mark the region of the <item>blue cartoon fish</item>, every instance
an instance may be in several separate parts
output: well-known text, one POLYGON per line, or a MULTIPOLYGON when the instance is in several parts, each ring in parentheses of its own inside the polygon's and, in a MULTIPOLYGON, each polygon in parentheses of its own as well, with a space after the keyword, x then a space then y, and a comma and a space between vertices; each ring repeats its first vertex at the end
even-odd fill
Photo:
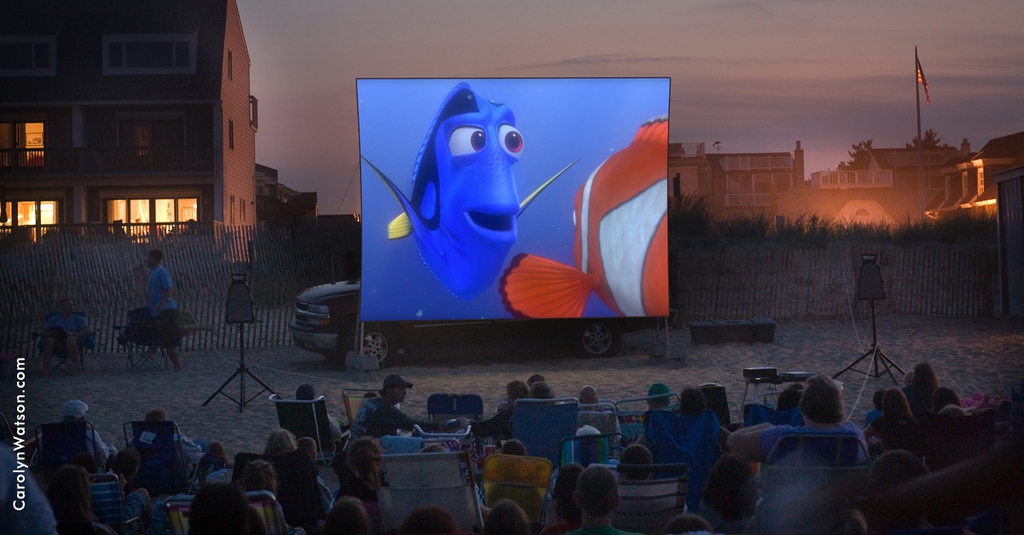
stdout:
POLYGON ((397 239, 414 233, 421 259, 439 282, 454 296, 471 300, 489 287, 496 279, 517 236, 516 219, 537 194, 572 165, 568 166, 546 182, 527 198, 520 201, 512 168, 522 154, 524 143, 510 107, 483 99, 465 83, 460 83, 445 97, 431 125, 418 155, 412 179, 413 189, 411 200, 370 161, 363 159, 402 205, 404 212, 388 225, 388 239, 397 239))

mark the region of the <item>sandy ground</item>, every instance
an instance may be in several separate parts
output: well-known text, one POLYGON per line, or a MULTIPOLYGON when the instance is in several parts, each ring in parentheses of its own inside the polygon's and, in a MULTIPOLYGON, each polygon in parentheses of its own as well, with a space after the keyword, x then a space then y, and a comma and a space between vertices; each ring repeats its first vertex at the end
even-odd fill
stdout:
MULTIPOLYGON (((805 321, 779 324, 773 344, 692 345, 687 330, 671 330, 669 356, 681 359, 651 358, 651 347, 658 343, 653 330, 627 334, 620 358, 578 360, 552 348, 505 346, 500 357, 452 351, 456 358, 403 356, 399 366, 379 371, 375 382, 361 382, 337 365, 295 347, 253 348, 245 350, 253 371, 286 397, 292 397, 298 384, 311 383, 325 396, 332 412, 343 416, 341 389, 378 387, 385 373, 398 372, 415 384, 401 408, 413 417, 425 417, 425 400, 431 392, 477 393, 483 396, 486 411, 491 414, 504 395, 506 382, 542 372, 559 396, 575 396, 586 383, 596 387, 601 397, 616 399, 644 395, 649 384, 660 380, 677 392, 684 386, 714 381, 725 386, 734 419, 744 392, 743 367, 772 366, 782 371, 803 371, 835 374, 862 354, 870 340, 869 321, 805 321)), ((266 393, 259 394, 240 412, 237 404, 219 395, 205 407, 201 405, 237 368, 238 352, 195 351, 181 354, 185 371, 125 370, 125 354, 95 354, 87 357, 85 374, 73 377, 65 371, 43 378, 39 359, 30 360, 24 393, 12 379, 0 380, 0 409, 11 420, 18 412, 17 395, 24 394, 27 437, 38 424, 59 420, 61 408, 68 399, 80 399, 91 405, 88 417, 107 443, 123 448, 123 423, 140 418, 153 407, 162 407, 188 437, 222 441, 231 456, 240 451, 262 451, 266 435, 277 426, 276 412, 266 393)), ((903 316, 879 317, 879 346, 907 371, 922 360, 934 364, 941 382, 965 398, 974 392, 1010 393, 1011 385, 1024 379, 1024 323, 1011 320, 969 320, 903 316)), ((892 386, 892 379, 843 373, 845 408, 855 422, 862 422, 874 389, 892 386)), ((240 391, 237 378, 225 390, 237 399, 240 391)), ((246 382, 248 398, 260 390, 251 379, 246 382)))

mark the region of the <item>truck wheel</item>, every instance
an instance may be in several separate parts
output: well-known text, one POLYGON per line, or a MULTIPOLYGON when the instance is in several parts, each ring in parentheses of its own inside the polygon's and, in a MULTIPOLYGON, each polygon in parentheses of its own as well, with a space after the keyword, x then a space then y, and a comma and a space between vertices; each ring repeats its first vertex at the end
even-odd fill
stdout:
POLYGON ((570 345, 576 357, 585 358, 612 357, 617 355, 621 346, 622 340, 621 328, 617 322, 606 320, 588 320, 580 323, 572 332, 570 345))
POLYGON ((387 328, 381 324, 365 325, 362 346, 362 352, 367 355, 373 355, 379 363, 383 362, 387 357, 393 357, 397 350, 397 336, 392 329, 387 328))

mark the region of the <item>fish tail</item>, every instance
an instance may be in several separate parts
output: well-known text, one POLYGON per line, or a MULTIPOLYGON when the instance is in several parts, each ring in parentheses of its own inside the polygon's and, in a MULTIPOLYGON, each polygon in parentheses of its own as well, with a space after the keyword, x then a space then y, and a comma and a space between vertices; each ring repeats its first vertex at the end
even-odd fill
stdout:
POLYGON ((412 227, 411 222, 407 214, 403 212, 393 219, 388 225, 388 239, 393 240, 403 238, 409 235, 412 231, 412 227))
POLYGON ((573 267, 545 258, 528 254, 518 254, 512 261, 501 278, 499 290, 505 308, 516 318, 538 318, 581 317, 587 300, 597 285, 593 277, 573 267))

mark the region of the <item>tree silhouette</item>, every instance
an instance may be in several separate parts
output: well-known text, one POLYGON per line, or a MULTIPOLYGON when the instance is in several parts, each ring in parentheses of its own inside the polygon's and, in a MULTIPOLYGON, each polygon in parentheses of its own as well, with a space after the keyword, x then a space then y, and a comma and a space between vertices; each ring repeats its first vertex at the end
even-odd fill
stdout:
POLYGON ((870 159, 870 152, 872 148, 873 139, 867 139, 858 143, 851 145, 853 150, 848 152, 851 159, 845 162, 840 162, 837 166, 837 170, 867 170, 870 159))
MULTIPOLYGON (((925 131, 923 138, 924 138, 924 142, 922 148, 924 150, 930 150, 944 148, 950 148, 949 144, 943 144, 935 131, 931 129, 925 131)), ((916 135, 912 140, 913 141, 905 144, 906 149, 917 149, 919 140, 916 135)))

